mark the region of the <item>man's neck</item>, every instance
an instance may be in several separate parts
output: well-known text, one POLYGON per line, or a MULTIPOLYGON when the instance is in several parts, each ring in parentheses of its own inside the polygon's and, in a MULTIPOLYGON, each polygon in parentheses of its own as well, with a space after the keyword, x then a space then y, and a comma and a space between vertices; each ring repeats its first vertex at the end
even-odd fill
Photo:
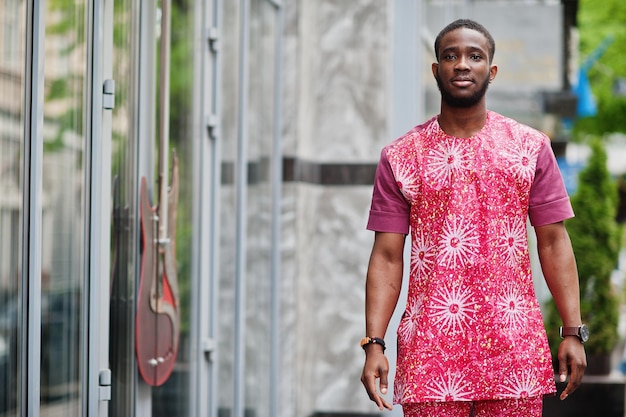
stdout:
POLYGON ((470 108, 452 108, 442 105, 440 114, 438 118, 438 122, 442 130, 447 134, 455 137, 466 138, 473 136, 479 132, 484 126, 486 122, 487 110, 485 106, 474 106, 470 108))

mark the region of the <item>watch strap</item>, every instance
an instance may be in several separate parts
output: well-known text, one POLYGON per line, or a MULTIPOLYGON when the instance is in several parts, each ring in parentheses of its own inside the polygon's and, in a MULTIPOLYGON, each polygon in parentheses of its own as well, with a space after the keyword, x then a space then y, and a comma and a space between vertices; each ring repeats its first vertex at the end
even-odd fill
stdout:
POLYGON ((581 324, 583 325, 566 327, 564 326, 559 328, 559 332, 561 337, 563 338, 567 336, 575 336, 583 343, 587 342, 589 338, 589 329, 585 324, 581 324))
POLYGON ((560 330, 560 336, 563 337, 570 336, 574 336, 579 337, 580 335, 580 326, 576 326, 572 327, 561 327, 560 330))

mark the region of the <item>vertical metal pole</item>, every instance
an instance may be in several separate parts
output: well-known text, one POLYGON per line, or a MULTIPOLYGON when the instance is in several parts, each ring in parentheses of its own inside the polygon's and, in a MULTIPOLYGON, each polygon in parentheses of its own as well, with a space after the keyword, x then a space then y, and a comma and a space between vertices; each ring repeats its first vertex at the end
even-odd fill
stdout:
MULTIPOLYGON (((220 269, 219 265, 220 253, 220 224, 219 220, 220 210, 222 151, 221 147, 222 139, 220 134, 221 98, 222 89, 221 76, 222 53, 218 50, 214 59, 213 68, 214 73, 212 89, 212 115, 218 119, 214 121, 217 125, 214 129, 212 142, 211 185, 211 202, 212 212, 210 220, 212 230, 210 246, 210 274, 209 287, 211 304, 210 309, 208 336, 214 340, 218 340, 218 322, 219 288, 220 269)), ((211 366, 209 378, 210 412, 209 417, 217 417, 218 406, 217 401, 217 358, 218 354, 211 353, 213 362, 211 366)), ((223 35, 223 5, 222 0, 215 0, 213 12, 213 27, 219 29, 219 33, 223 35)), ((219 43, 224 43, 220 38, 219 43)))
POLYGON ((111 218, 109 210, 111 206, 111 162, 112 156, 111 145, 111 109, 105 110, 103 106, 103 91, 104 79, 112 77, 112 56, 113 0, 93 0, 88 6, 87 25, 88 29, 87 44, 86 88, 85 141, 84 158, 85 164, 84 181, 85 185, 84 205, 85 209, 84 234, 85 247, 83 255, 85 259, 83 274, 82 332, 81 359, 85 365, 82 372, 83 378, 83 412, 90 416, 104 416, 108 415, 109 385, 100 387, 100 372, 108 369, 109 325, 110 234, 111 218))
POLYGON ((161 7, 160 60, 159 71, 158 96, 158 151, 159 187, 158 196, 159 200, 158 211, 159 218, 158 223, 159 231, 158 233, 159 245, 168 245, 168 194, 167 190, 169 184, 168 179, 169 167, 168 169, 169 153, 169 120, 170 116, 169 107, 170 74, 171 26, 171 0, 161 0, 161 7))
POLYGON ((235 193, 236 197, 236 241, 235 246, 236 254, 235 277, 234 367, 234 392, 233 417, 243 417, 245 406, 245 324, 246 302, 246 267, 247 191, 248 167, 247 163, 248 141, 247 114, 249 73, 248 69, 249 25, 249 0, 240 0, 240 30, 238 116, 238 126, 235 193))
POLYGON ((209 294, 206 290, 207 282, 204 278, 210 265, 211 247, 205 243, 210 239, 210 228, 211 220, 205 221, 205 216, 209 218, 213 216, 213 209, 209 197, 212 190, 208 186, 210 178, 205 174, 211 168, 210 140, 205 122, 206 112, 210 111, 209 98, 211 93, 210 84, 211 68, 210 47, 206 34, 211 21, 206 9, 210 8, 210 2, 194 2, 194 45, 201 53, 194 58, 193 120, 192 163, 193 193, 192 225, 193 235, 191 273, 191 312, 190 316, 191 328, 190 336, 191 352, 191 363, 197 362, 197 366, 192 366, 189 373, 190 391, 189 395, 190 415, 196 416, 203 415, 209 416, 207 409, 207 383, 208 379, 202 346, 202 341, 206 334, 206 322, 209 318, 207 313, 210 303, 201 303, 202 298, 209 294), (206 169, 202 161, 207 161, 209 169, 206 169), (208 254, 208 260, 200 254, 208 254), (207 214, 202 216, 203 210, 207 214))
POLYGON ((270 411, 269 415, 278 417, 280 413, 280 360, 281 356, 280 323, 281 256, 282 196, 282 101, 282 63, 284 16, 284 5, 278 4, 276 12, 275 66, 274 73, 274 107, 272 163, 272 193, 271 256, 270 335, 270 411))
POLYGON ((21 307, 20 362, 21 383, 20 390, 20 407, 22 416, 39 417, 41 370, 40 364, 41 346, 41 306, 42 206, 43 125, 43 116, 45 11, 46 2, 41 2, 27 2, 26 61, 25 66, 24 133, 24 158, 22 172, 24 188, 23 198, 22 241, 21 307))
MULTIPOLYGON (((418 123, 424 115, 424 91, 420 76, 415 76, 422 73, 423 69, 421 30, 424 26, 422 0, 394 0, 393 31, 392 35, 393 41, 392 97, 391 132, 391 137, 397 137, 410 129, 418 123)), ((390 337, 388 346, 390 369, 389 379, 393 380, 397 358, 394 352, 396 351, 395 338, 390 337)), ((389 329, 395 329, 400 321, 402 311, 396 310, 390 321, 389 329)), ((402 417, 402 409, 395 406, 389 415, 393 417, 402 417)), ((405 268, 409 267, 410 245, 405 245, 405 268)), ((400 296, 405 298, 409 280, 403 280, 400 296)))
POLYGON ((393 30, 392 34, 393 42, 393 58, 392 94, 391 133, 391 137, 399 137, 417 124, 416 118, 420 115, 418 87, 420 82, 423 68, 417 66, 419 53, 422 49, 421 34, 420 30, 423 26, 415 23, 420 20, 419 1, 411 0, 394 0, 393 30))
POLYGON ((195 63, 195 80, 198 84, 198 88, 194 89, 194 116, 199 140, 193 141, 194 203, 193 207, 194 239, 192 259, 192 328, 191 339, 193 348, 191 357, 198 362, 198 366, 193 368, 190 373, 192 391, 190 397, 191 415, 198 416, 217 417, 216 364, 215 340, 217 340, 217 328, 219 265, 219 246, 220 234, 218 217, 220 212, 221 156, 219 125, 219 113, 220 71, 221 53, 219 49, 221 34, 217 32, 220 25, 220 0, 214 0, 206 2, 196 2, 196 34, 201 56, 195 63))

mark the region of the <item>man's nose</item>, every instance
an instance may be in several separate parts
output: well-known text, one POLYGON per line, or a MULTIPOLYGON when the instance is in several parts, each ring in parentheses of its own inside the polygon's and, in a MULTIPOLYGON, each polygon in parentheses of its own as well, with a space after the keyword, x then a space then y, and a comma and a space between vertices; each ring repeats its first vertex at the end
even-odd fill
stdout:
POLYGON ((469 58, 464 56, 460 56, 457 60, 456 62, 455 69, 461 71, 468 70, 469 68, 469 58))

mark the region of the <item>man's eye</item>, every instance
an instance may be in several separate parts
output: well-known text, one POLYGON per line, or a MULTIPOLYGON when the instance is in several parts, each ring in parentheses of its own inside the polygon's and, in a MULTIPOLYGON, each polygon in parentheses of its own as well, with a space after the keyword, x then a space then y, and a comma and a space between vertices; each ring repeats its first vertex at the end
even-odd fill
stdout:
POLYGON ((470 58, 473 60, 481 60, 483 56, 476 54, 473 55, 472 54, 470 58))
POLYGON ((452 60, 456 58, 456 56, 451 54, 449 54, 442 57, 446 60, 452 60))

